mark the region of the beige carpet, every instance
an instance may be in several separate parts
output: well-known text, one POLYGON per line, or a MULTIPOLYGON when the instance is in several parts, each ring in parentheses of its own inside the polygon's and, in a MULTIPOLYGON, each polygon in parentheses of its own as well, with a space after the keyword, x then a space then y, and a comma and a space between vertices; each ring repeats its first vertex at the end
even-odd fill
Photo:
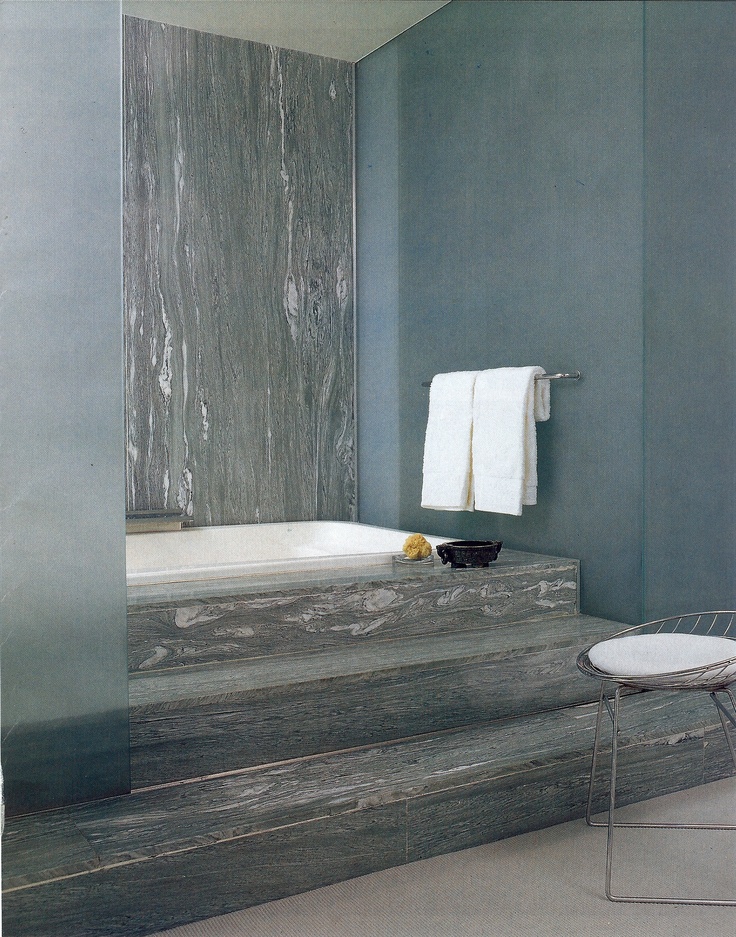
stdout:
MULTIPOLYGON (((736 932, 736 908, 609 903, 604 896, 605 830, 587 827, 581 820, 546 830, 389 870, 166 932, 167 937, 481 937, 675 937, 725 937, 736 932)), ((621 831, 615 888, 661 888, 708 897, 736 896, 736 832, 648 831, 621 831)), ((736 778, 630 808, 633 813, 661 819, 680 817, 705 822, 736 822, 736 778)))

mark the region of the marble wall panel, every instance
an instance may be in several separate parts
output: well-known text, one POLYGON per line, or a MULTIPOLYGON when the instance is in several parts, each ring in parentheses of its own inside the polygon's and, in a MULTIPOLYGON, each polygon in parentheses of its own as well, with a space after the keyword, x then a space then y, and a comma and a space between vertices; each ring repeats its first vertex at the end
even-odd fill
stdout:
POLYGON ((124 20, 124 280, 126 356, 127 510, 182 509, 199 525, 310 519, 352 519, 355 505, 352 208, 352 152, 353 74, 348 63, 128 17, 124 20))

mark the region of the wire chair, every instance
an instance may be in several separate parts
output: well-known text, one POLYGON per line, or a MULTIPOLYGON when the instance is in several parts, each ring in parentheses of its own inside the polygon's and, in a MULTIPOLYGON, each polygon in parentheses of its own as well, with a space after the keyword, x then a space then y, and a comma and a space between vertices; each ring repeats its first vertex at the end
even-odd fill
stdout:
POLYGON ((711 611, 666 618, 625 629, 612 635, 608 640, 592 645, 578 655, 577 666, 582 673, 601 681, 585 822, 590 826, 607 827, 605 895, 610 901, 672 904, 736 906, 736 899, 720 899, 614 894, 612 884, 614 829, 622 828, 736 830, 736 825, 651 822, 614 822, 621 695, 623 689, 638 690, 707 691, 718 712, 733 763, 736 769, 736 752, 729 728, 736 727, 736 700, 730 686, 736 681, 736 611, 711 611), (604 708, 612 721, 610 785, 607 821, 593 821, 592 814, 595 775, 601 744, 601 731, 604 708))

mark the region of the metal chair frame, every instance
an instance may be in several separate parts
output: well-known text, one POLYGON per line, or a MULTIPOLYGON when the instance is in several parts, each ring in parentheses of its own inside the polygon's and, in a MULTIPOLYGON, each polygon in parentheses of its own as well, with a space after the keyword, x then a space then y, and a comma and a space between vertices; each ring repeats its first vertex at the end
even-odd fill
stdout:
MULTIPOLYGON (((730 687, 736 680, 736 656, 707 666, 663 674, 641 675, 613 674, 600 670, 592 664, 588 656, 593 644, 578 656, 577 665, 582 673, 601 680, 601 687, 597 712, 594 744, 585 819, 589 827, 607 827, 605 894, 610 901, 669 904, 736 906, 736 898, 713 899, 667 896, 614 894, 612 887, 614 829, 619 828, 736 831, 736 825, 662 822, 615 822, 618 744, 622 690, 629 689, 640 692, 667 690, 707 691, 718 712, 733 764, 736 770, 736 749, 728 727, 736 728, 736 699, 730 687), (612 725, 610 778, 607 821, 593 820, 594 783, 601 746, 601 733, 604 709, 608 712, 612 725), (721 696, 731 705, 729 711, 721 696)), ((610 637, 617 638, 635 634, 681 633, 736 638, 736 610, 692 614, 657 620, 623 630, 610 637)))

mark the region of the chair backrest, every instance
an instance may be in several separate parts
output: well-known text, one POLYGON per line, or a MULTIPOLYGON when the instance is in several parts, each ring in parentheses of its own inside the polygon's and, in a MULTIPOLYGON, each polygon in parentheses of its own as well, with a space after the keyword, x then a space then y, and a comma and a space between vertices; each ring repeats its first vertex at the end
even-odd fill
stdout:
POLYGON ((653 634, 666 633, 689 634, 731 638, 736 639, 736 611, 732 610, 688 613, 683 615, 674 616, 648 622, 625 629, 612 635, 612 638, 632 634, 653 634))

